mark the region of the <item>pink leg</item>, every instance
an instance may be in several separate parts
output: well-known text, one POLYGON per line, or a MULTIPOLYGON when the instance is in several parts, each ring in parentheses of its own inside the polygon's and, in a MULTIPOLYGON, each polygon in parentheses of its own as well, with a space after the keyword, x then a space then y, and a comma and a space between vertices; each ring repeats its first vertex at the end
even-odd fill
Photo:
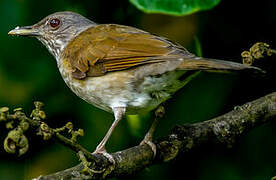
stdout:
POLYGON ((99 153, 103 154, 107 154, 105 147, 106 142, 107 142, 111 135, 113 131, 119 122, 123 117, 125 113, 125 107, 117 107, 113 108, 113 110, 115 119, 113 123, 108 131, 105 136, 99 144, 96 149, 93 153, 95 154, 99 153))
POLYGON ((162 118, 165 112, 164 108, 161 104, 156 110, 155 113, 155 117, 154 121, 151 126, 147 133, 146 134, 144 138, 140 144, 146 144, 150 146, 153 152, 154 158, 156 154, 156 147, 154 143, 152 142, 153 136, 153 134, 155 130, 158 123, 158 119, 162 118))

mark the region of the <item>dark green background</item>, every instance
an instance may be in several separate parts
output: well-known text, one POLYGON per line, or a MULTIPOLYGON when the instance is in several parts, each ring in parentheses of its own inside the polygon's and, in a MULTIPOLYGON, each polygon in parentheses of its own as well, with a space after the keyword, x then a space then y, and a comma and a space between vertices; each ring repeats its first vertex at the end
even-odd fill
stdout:
MULTIPOLYGON (((244 1, 228 1, 224 0, 212 10, 201 12, 183 17, 179 17, 153 14, 144 14, 127 1, 104 1, 96 0, 72 1, 58 1, 50 0, 46 1, 28 0, 0 0, 0 11, 0 106, 7 106, 11 108, 24 107, 25 112, 30 113, 33 107, 32 102, 36 100, 42 101, 46 104, 47 122, 53 127, 59 127, 71 120, 77 128, 85 129, 85 135, 81 140, 82 145, 92 151, 100 141, 113 121, 113 116, 88 104, 77 97, 67 88, 58 71, 55 60, 41 43, 34 39, 18 37, 8 37, 7 32, 17 26, 31 25, 50 13, 67 10, 78 12, 98 23, 114 23, 135 26, 150 32, 170 38, 188 48, 191 52, 198 53, 201 46, 203 56, 212 58, 223 59, 241 62, 240 53, 258 41, 264 41, 275 47, 275 38, 276 2, 272 0, 265 0, 254 3, 250 0, 244 1)), ((222 146, 214 146, 206 145, 182 157, 178 160, 160 165, 156 165, 146 169, 134 176, 124 178, 141 179, 184 179, 216 180, 269 179, 276 174, 276 146, 275 142, 276 128, 275 121, 255 129, 240 139, 232 149, 228 149, 222 146)), ((275 61, 263 61, 262 65, 270 73, 263 79, 246 76, 224 74, 213 74, 203 73, 196 79, 180 91, 170 100, 166 104, 166 116, 160 123, 156 132, 156 137, 161 137, 170 131, 174 124, 181 124, 206 120, 231 110, 235 106, 257 98, 275 90, 275 61)), ((0 152, 0 179, 28 179, 44 174, 52 173, 78 164, 77 156, 70 150, 51 141, 44 142, 41 138, 28 133, 27 135, 30 142, 30 150, 20 158, 7 154, 1 147, 0 152)), ((139 144, 150 125, 151 121, 150 115, 145 115, 137 120, 137 117, 131 117, 122 121, 116 129, 107 146, 108 151, 112 152, 139 144)), ((0 139, 2 143, 7 133, 4 124, 0 124, 0 139)))

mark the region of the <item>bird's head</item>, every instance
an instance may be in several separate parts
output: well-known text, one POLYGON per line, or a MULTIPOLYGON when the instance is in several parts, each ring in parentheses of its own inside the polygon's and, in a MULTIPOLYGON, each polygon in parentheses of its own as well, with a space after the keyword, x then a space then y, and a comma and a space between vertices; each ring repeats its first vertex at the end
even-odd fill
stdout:
POLYGON ((8 35, 13 35, 26 36, 35 37, 40 40, 55 57, 59 57, 60 53, 70 40, 71 40, 75 37, 80 33, 88 28, 96 25, 95 23, 86 18, 79 14, 72 12, 64 11, 66 12, 58 12, 50 15, 44 18, 40 21, 34 25, 30 26, 17 27, 9 32, 8 35))

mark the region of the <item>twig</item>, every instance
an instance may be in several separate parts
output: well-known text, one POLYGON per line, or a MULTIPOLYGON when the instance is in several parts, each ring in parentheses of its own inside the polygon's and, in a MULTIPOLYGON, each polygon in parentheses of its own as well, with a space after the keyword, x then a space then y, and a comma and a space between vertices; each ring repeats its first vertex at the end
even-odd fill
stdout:
POLYGON ((100 159, 93 155, 87 150, 82 146, 76 142, 76 138, 83 135, 83 130, 79 129, 78 131, 73 131, 73 125, 71 122, 67 123, 64 127, 55 129, 51 128, 43 121, 46 117, 45 113, 41 109, 43 105, 41 102, 35 102, 35 109, 31 112, 30 118, 26 116, 26 114, 22 112, 22 108, 18 108, 14 109, 14 114, 9 114, 9 108, 5 107, 0 108, 0 122, 6 122, 6 127, 12 129, 9 133, 5 140, 4 145, 5 150, 9 153, 18 153, 19 156, 25 153, 28 149, 28 141, 24 133, 26 131, 30 128, 36 129, 38 135, 43 136, 43 140, 47 140, 51 138, 55 140, 68 147, 77 153, 80 151, 87 157, 89 161, 98 164, 108 160, 105 158, 100 159), (67 130, 73 136, 70 140, 60 133, 67 130), (18 127, 13 127, 16 122, 18 123, 18 127))

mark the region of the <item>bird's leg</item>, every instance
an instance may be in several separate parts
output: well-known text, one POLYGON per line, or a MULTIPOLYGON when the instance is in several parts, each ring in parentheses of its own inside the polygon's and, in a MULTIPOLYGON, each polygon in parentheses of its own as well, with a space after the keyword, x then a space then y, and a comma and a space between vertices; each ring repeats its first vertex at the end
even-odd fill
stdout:
POLYGON ((113 107, 114 117, 115 119, 110 128, 103 139, 102 140, 99 144, 96 149, 93 153, 96 154, 98 153, 106 155, 109 153, 106 152, 105 145, 106 143, 110 137, 113 131, 117 125, 118 123, 123 117, 125 113, 125 107, 115 107, 114 109, 113 107))
POLYGON ((164 116, 165 111, 163 106, 161 105, 156 109, 155 113, 155 117, 154 121, 151 126, 147 133, 146 134, 144 138, 140 144, 140 145, 144 144, 148 144, 151 148, 154 154, 154 158, 156 154, 156 147, 154 143, 152 142, 153 134, 155 130, 158 123, 158 120, 164 116))

